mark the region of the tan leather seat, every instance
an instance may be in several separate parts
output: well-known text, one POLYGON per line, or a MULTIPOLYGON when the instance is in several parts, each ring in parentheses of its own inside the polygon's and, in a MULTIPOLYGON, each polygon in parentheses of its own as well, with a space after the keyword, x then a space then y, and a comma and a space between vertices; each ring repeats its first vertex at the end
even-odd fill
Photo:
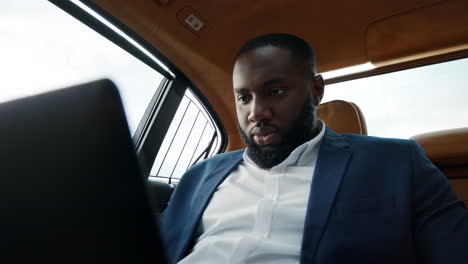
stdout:
POLYGON ((335 100, 319 105, 317 111, 318 119, 323 120, 327 126, 337 133, 347 133, 356 134, 367 135, 367 128, 364 116, 358 106, 354 103, 340 100, 335 100))
POLYGON ((421 134, 411 137, 415 140, 422 146, 429 159, 440 169, 441 169, 448 178, 452 186, 460 199, 464 200, 468 207, 468 128, 458 128, 421 134))

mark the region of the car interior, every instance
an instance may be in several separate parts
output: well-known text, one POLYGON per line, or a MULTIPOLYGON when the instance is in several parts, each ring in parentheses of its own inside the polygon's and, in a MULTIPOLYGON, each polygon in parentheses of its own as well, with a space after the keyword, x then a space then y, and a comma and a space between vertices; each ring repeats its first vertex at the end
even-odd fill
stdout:
MULTIPOLYGON (((463 0, 402 0, 378 2, 366 0, 354 1, 246 1, 196 1, 184 0, 124 1, 94 0, 93 6, 115 18, 156 49, 185 75, 196 86, 217 115, 226 133, 226 152, 244 147, 237 130, 231 77, 235 52, 244 42, 258 35, 275 32, 285 32, 297 35, 311 43, 317 54, 318 72, 328 72, 371 62, 376 68, 365 71, 332 78, 324 80, 329 84, 462 58, 468 55, 467 3, 463 0), (204 25, 198 30, 193 28, 186 20, 193 15, 204 25)), ((440 131, 411 137, 422 145, 430 159, 446 173, 458 195, 467 203, 468 197, 468 151, 467 146, 468 130, 465 126, 452 130, 440 131)), ((337 102, 323 104, 318 113, 327 125, 338 132, 366 134, 365 114, 353 102, 337 102)), ((169 198, 170 190, 163 185, 152 181, 156 193, 161 193, 161 198, 156 203, 164 205, 169 198)))
MULTIPOLYGON (((393 74, 465 59, 468 54, 468 2, 464 0, 402 0, 384 1, 362 0, 353 1, 335 0, 253 0, 198 1, 192 0, 69 0, 50 0, 54 7, 88 27, 144 63, 162 78, 148 98, 133 134, 133 141, 141 170, 148 179, 154 214, 158 215, 163 212, 179 179, 190 166, 215 154, 245 148, 238 131, 236 111, 232 83, 232 72, 236 51, 247 41, 256 36, 269 33, 287 33, 299 36, 311 44, 317 55, 317 66, 325 81, 325 94, 332 93, 338 83, 345 87, 353 81, 393 74), (195 121, 186 127, 184 118, 193 113, 195 120, 204 120, 200 127, 195 121), (185 138, 190 138, 199 131, 194 141, 180 139, 175 136, 186 132, 185 138), (193 144, 193 152, 187 149, 193 144)), ((468 206, 468 111, 454 109, 450 117, 458 120, 457 126, 445 125, 444 121, 448 116, 440 114, 438 119, 431 122, 440 126, 415 132, 405 125, 400 125, 408 131, 408 138, 416 141, 421 145, 429 159, 446 175, 460 199, 468 206)), ((371 136, 382 136, 372 132, 380 126, 371 117, 374 113, 355 101, 356 100, 338 96, 332 100, 322 102, 318 109, 318 116, 329 127, 338 133, 350 133, 371 136)), ((468 93, 451 92, 451 85, 458 80, 452 80, 447 86, 413 95, 410 91, 395 94, 396 98, 403 98, 415 104, 427 100, 427 110, 440 97, 439 93, 452 93, 461 100, 467 100, 468 93)), ((405 116, 404 111, 396 106, 391 112, 405 116)), ((430 81, 417 77, 423 89, 430 81)), ((468 83, 460 82, 461 90, 467 91, 468 83)), ((398 77, 394 77, 395 81, 385 82, 388 86, 396 85, 398 77)), ((410 123, 417 123, 418 117, 408 117, 410 123)), ((456 70, 467 75, 467 66, 456 70)), ((434 74, 433 78, 443 78, 444 72, 434 74)), ((370 97, 377 106, 381 99, 370 97)), ((452 109, 450 101, 444 101, 448 108, 452 109)), ((353 94, 354 87, 349 86, 349 92, 353 94)), ((434 111, 444 110, 437 106, 434 111)), ((371 89, 380 89, 377 84, 371 89)))

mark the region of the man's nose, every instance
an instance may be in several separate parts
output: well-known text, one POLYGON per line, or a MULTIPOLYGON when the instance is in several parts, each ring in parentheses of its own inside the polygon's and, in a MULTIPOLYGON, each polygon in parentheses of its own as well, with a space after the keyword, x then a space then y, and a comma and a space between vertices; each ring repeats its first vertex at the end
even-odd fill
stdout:
POLYGON ((271 105, 267 102, 264 100, 258 99, 254 99, 251 105, 250 113, 249 114, 248 119, 250 122, 257 123, 262 121, 271 119, 272 117, 272 112, 271 105))

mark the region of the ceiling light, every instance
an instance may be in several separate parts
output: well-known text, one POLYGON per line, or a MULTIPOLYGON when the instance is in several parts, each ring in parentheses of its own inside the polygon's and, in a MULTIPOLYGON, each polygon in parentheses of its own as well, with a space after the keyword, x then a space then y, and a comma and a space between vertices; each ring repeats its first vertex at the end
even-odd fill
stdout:
POLYGON ((97 19, 112 30, 118 34, 126 40, 137 48, 147 56, 157 63, 158 65, 174 77, 175 76, 169 69, 169 68, 160 61, 151 53, 138 43, 127 35, 125 33, 110 22, 93 10, 85 4, 78 0, 70 0, 70 1, 83 10, 97 19))
POLYGON ((356 73, 368 71, 373 69, 377 67, 370 62, 366 62, 368 63, 353 66, 331 71, 321 73, 322 77, 325 79, 330 79, 343 76, 354 74, 356 73))

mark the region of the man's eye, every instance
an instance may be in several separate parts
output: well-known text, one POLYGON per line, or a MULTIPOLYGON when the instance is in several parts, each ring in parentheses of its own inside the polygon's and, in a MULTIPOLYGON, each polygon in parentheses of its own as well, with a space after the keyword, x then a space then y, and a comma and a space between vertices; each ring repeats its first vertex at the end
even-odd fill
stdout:
POLYGON ((237 98, 237 100, 244 104, 248 102, 249 98, 248 96, 244 95, 239 95, 237 98))
POLYGON ((284 89, 280 88, 282 89, 272 89, 270 93, 274 96, 283 94, 285 91, 285 89, 284 89))

